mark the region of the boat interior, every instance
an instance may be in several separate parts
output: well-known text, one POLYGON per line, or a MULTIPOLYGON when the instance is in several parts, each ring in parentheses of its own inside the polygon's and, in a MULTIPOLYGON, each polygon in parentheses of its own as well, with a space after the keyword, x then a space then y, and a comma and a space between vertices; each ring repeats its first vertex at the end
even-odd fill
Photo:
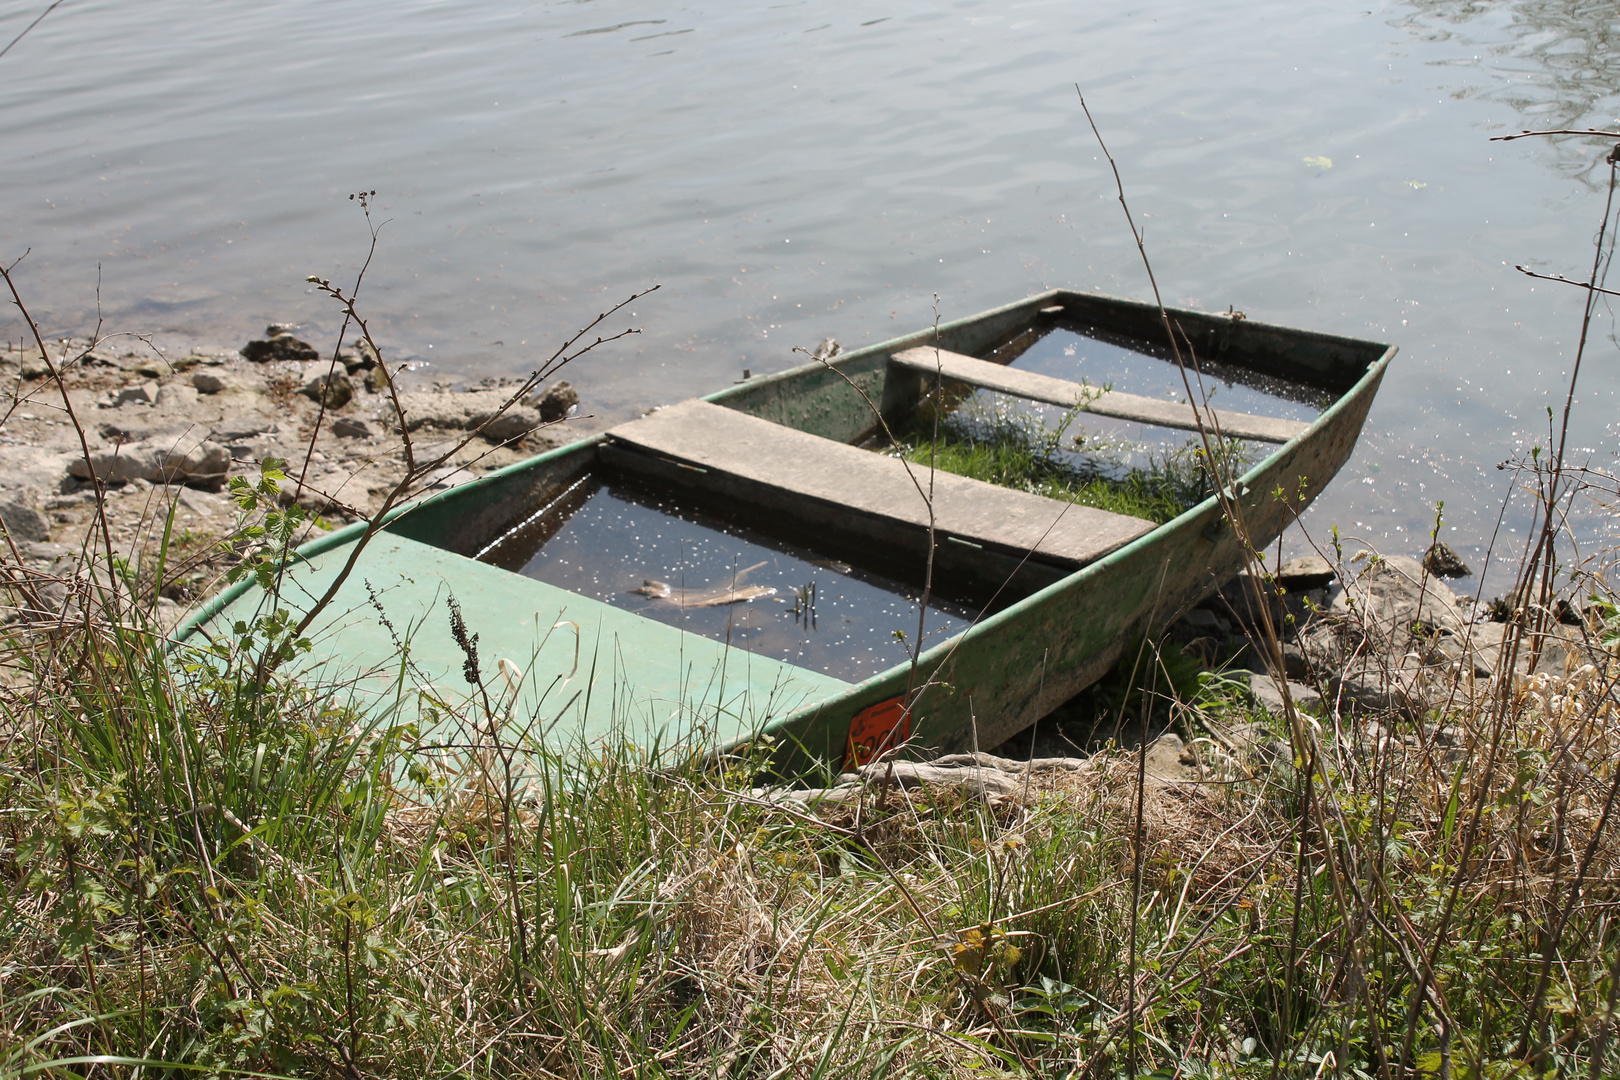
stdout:
POLYGON ((1170 351, 1139 335, 1158 329, 1150 319, 1121 320, 1119 301, 1088 311, 1090 297, 1042 297, 980 319, 740 384, 710 397, 661 408, 574 449, 550 453, 447 523, 428 506, 390 529, 673 626, 853 680, 900 663, 918 625, 930 644, 1016 602, 1155 529, 1156 522, 911 464, 893 452, 883 432, 900 428, 927 402, 958 410, 972 397, 990 395, 1002 406, 1080 413, 1136 437, 1195 438, 1198 428, 1263 446, 1292 440, 1366 367, 1358 356, 1341 371, 1299 371, 1244 339, 1242 320, 1225 317, 1194 330, 1210 355, 1187 348, 1214 406, 1193 409, 1170 351), (931 611, 922 621, 914 613, 926 586, 931 611))

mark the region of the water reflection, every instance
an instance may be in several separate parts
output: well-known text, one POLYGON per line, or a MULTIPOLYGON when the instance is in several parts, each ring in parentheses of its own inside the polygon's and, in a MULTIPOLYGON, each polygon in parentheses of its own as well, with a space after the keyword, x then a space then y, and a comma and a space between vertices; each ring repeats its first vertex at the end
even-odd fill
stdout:
MULTIPOLYGON (((1490 85, 1456 88, 1454 95, 1472 94, 1507 104, 1520 115, 1520 127, 1536 129, 1577 128, 1614 129, 1620 125, 1620 7, 1611 0, 1519 0, 1506 4, 1459 0, 1407 0, 1417 10, 1399 23, 1428 41, 1456 41, 1495 56, 1490 85)), ((1591 182, 1601 162, 1588 148, 1608 143, 1603 139, 1564 140, 1555 152, 1558 168, 1591 182)), ((1446 60, 1436 64, 1470 63, 1464 60, 1446 60)))

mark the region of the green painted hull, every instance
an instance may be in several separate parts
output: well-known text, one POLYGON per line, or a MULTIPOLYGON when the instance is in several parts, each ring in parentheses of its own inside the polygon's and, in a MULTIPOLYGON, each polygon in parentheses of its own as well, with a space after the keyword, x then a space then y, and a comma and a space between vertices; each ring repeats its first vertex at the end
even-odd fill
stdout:
MULTIPOLYGON (((591 472, 633 469, 677 485, 719 484, 677 467, 637 458, 600 436, 546 453, 398 511, 314 634, 318 646, 301 670, 327 683, 350 686, 362 707, 452 713, 469 699, 461 650, 450 637, 445 601, 455 594, 480 645, 485 683, 498 688, 498 710, 529 733, 592 739, 617 729, 644 740, 701 731, 727 745, 770 733, 797 763, 843 760, 853 716, 930 681, 915 707, 912 734, 918 745, 944 751, 999 743, 1103 676, 1129 642, 1165 626, 1243 568, 1243 552, 1214 498, 1074 573, 1021 560, 1014 554, 942 544, 936 573, 972 576, 1024 598, 922 654, 915 673, 905 664, 856 685, 734 649, 468 558, 591 472), (409 646, 410 674, 397 657, 401 643, 409 646)), ((1158 310, 1151 305, 1056 290, 973 317, 845 354, 828 367, 815 363, 727 388, 705 400, 834 440, 854 443, 877 427, 863 393, 892 417, 909 412, 923 392, 923 376, 887 362, 901 348, 935 344, 979 357, 1051 325, 1040 309, 1062 304, 1065 319, 1149 342, 1161 333, 1158 310)), ((1202 357, 1319 388, 1335 400, 1304 434, 1281 446, 1242 476, 1239 501, 1253 541, 1264 547, 1331 481, 1353 448, 1395 347, 1191 312, 1171 312, 1202 357)), ((357 524, 304 547, 280 603, 296 609, 298 596, 311 596, 363 530, 357 524)), ((181 635, 250 617, 266 607, 267 597, 248 584, 228 591, 192 616, 181 635)), ((837 527, 823 508, 807 510, 800 524, 812 530, 837 527)), ((916 548, 917 538, 896 533, 892 547, 903 552, 916 548)))

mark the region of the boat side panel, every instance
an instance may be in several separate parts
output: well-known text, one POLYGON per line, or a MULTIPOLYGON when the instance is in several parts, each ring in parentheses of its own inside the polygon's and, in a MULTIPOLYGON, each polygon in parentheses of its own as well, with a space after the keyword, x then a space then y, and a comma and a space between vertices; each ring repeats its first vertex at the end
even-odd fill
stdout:
MULTIPOLYGON (((1352 388, 1387 349, 1387 345, 1274 325, 1255 320, 1174 309, 1169 311, 1170 318, 1192 346, 1196 357, 1246 367, 1275 377, 1316 385, 1340 395, 1352 388)), ((1061 290, 1054 301, 1065 305, 1064 320, 1084 320, 1108 331, 1157 343, 1165 342, 1163 319, 1157 305, 1061 290)))
POLYGON ((387 531, 469 557, 551 500, 597 463, 600 435, 543 454, 409 505, 389 523, 387 531))
MULTIPOLYGON (((924 654, 915 676, 902 666, 869 680, 837 699, 806 710, 778 725, 785 744, 798 748, 799 756, 783 764, 789 770, 842 755, 850 718, 861 709, 906 692, 908 685, 935 682, 919 699, 913 730, 920 746, 948 751, 993 745, 1023 729, 1105 674, 1128 644, 1167 624, 1244 568, 1244 549, 1213 498, 1159 529, 924 654)), ((1353 391, 1327 411, 1314 432, 1280 449, 1243 477, 1239 502, 1249 534, 1257 548, 1267 546, 1331 480, 1351 454, 1388 360, 1388 353, 1353 391)))

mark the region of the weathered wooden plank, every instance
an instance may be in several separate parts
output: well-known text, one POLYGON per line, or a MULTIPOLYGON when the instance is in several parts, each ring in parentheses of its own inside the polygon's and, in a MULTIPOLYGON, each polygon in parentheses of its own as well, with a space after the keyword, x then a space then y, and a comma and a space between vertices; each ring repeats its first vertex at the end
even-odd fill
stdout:
MULTIPOLYGON (((929 525, 926 504, 900 460, 768 422, 733 409, 701 401, 686 401, 610 430, 609 440, 700 468, 719 471, 756 484, 858 513, 877 516, 918 528, 929 525)), ((1154 529, 1152 522, 1051 499, 945 473, 932 477, 936 529, 941 536, 1018 551, 1033 551, 1045 558, 1081 566, 1154 529)), ((913 466, 916 476, 927 485, 927 470, 913 466)))
MULTIPOLYGON (((892 360, 901 366, 931 374, 938 372, 946 378, 1015 396, 1068 408, 1080 405, 1084 411, 1110 417, 1180 429, 1197 430, 1198 422, 1193 408, 1185 404, 1097 388, 925 346, 903 350, 892 355, 892 360)), ((1283 443, 1304 431, 1309 425, 1302 422, 1205 408, 1206 424, 1212 424, 1228 437, 1283 443)))

